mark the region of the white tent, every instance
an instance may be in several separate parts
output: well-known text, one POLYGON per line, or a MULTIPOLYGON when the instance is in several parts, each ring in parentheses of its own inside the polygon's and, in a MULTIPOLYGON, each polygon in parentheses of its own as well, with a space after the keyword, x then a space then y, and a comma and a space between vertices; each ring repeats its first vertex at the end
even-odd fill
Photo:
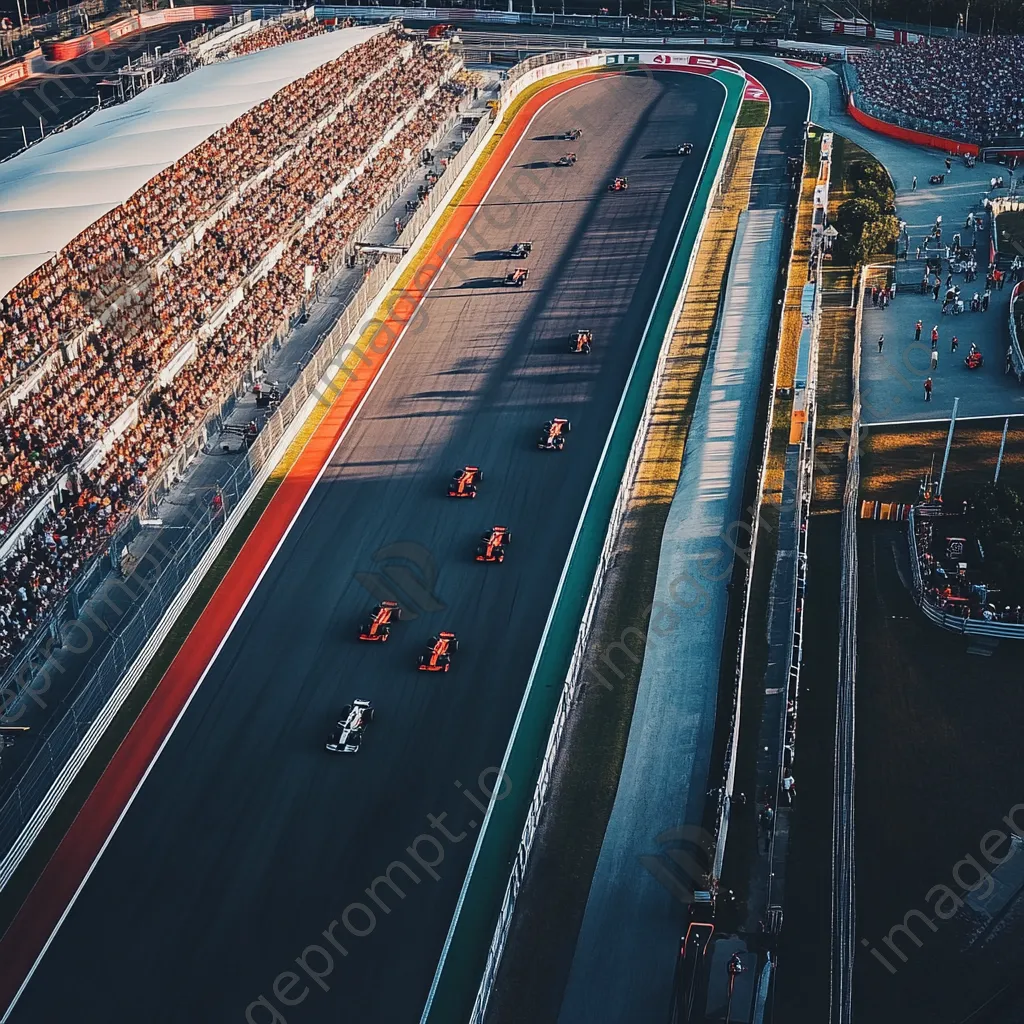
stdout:
POLYGON ((0 296, 8 291, 101 216, 130 197, 142 185, 227 124, 289 84, 375 34, 380 28, 354 27, 304 39, 203 68, 172 83, 153 87, 126 103, 99 111, 65 132, 52 135, 24 153, 0 165, 0 296))

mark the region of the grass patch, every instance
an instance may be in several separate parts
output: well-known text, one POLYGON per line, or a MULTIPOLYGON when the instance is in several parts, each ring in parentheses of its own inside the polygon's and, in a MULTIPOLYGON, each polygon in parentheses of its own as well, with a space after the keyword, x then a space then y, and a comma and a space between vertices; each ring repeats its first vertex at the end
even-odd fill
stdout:
POLYGON ((736 128, 764 128, 767 124, 770 112, 770 104, 762 101, 745 101, 741 105, 736 124, 736 128))
MULTIPOLYGON (((493 1024, 517 1024, 524 1020, 552 1020, 556 1018, 624 758, 642 666, 626 660, 611 690, 596 688, 586 691, 573 715, 555 769, 555 779, 515 915, 487 1018, 493 1024)), ((678 479, 689 428, 717 316, 739 215, 747 207, 754 164, 763 129, 737 128, 726 161, 723 182, 705 228, 683 310, 670 343, 666 373, 645 443, 642 462, 617 546, 615 561, 602 591, 594 626, 588 638, 583 678, 596 678, 590 666, 608 674, 601 656, 631 628, 646 632, 646 609, 653 599, 663 530, 678 479)))
MULTIPOLYGON (((919 500, 919 483, 930 470, 937 479, 941 468, 948 430, 946 425, 921 424, 893 427, 873 427, 862 432, 861 481, 861 498, 868 500, 912 502, 919 500)), ((969 493, 993 480, 1002 434, 1003 422, 999 420, 971 421, 958 421, 950 454, 944 490, 947 500, 969 493)), ((1024 419, 1015 416, 1010 422, 999 481, 1019 490, 1024 486, 1024 419)))

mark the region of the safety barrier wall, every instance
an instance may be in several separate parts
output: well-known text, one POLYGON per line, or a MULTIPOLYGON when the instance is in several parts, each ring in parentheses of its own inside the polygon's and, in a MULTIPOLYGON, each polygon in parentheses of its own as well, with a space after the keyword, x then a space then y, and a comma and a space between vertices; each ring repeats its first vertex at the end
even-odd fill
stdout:
POLYGON ((851 117, 862 126, 885 136, 949 153, 959 155, 969 154, 977 156, 980 148, 975 144, 948 139, 941 136, 902 126, 869 114, 858 106, 858 100, 852 93, 848 101, 847 110, 851 117))
MULTIPOLYGON (((100 637, 85 673, 89 685, 71 700, 0 803, 0 886, 2 890, 139 678, 224 544, 313 408, 330 393, 329 385, 365 327, 361 318, 381 304, 412 256, 396 261, 386 259, 373 266, 348 299, 336 325, 319 337, 306 365, 233 474, 216 488, 223 505, 216 515, 206 502, 199 504, 187 529, 176 535, 174 552, 157 543, 161 558, 148 552, 140 569, 152 569, 148 577, 133 577, 131 589, 111 582, 104 585, 121 604, 134 591, 129 618, 118 627, 116 637, 100 637)), ((151 482, 142 509, 152 515, 159 501, 221 423, 252 378, 252 371, 276 349, 304 308, 303 303, 281 321, 248 372, 219 396, 212 411, 151 482)), ((490 133, 484 130, 468 140, 478 148, 471 153, 468 143, 449 164, 433 190, 433 216, 421 224, 424 235, 443 212, 444 200, 458 187, 490 133)), ((95 557, 87 575, 60 606, 63 619, 75 613, 111 563, 105 551, 95 557)), ((419 170, 411 166, 407 177, 377 204, 353 237, 366 237, 419 170)), ((7 678, 19 682, 21 689, 40 671, 46 672, 47 648, 35 658, 24 656, 7 678)), ((344 265, 346 254, 341 254, 313 284, 312 295, 329 288, 344 265)), ((457 113, 440 128, 427 145, 433 149, 463 114, 457 113)), ((111 553, 119 550, 120 534, 111 540, 111 553)))
MULTIPOLYGON (((642 452, 642 444, 667 358, 666 342, 678 317, 704 225, 707 201, 719 184, 744 87, 726 86, 727 97, 721 114, 728 131, 718 134, 704 168, 715 158, 713 174, 705 173, 680 233, 681 251, 689 247, 684 273, 678 288, 673 291, 666 330, 658 335, 654 365, 629 382, 620 407, 621 412, 642 396, 636 421, 628 413, 614 423, 605 452, 624 443, 627 447, 622 456, 613 456, 598 471, 592 496, 601 485, 613 488, 605 526, 597 526, 602 513, 598 498, 589 504, 577 532, 577 542, 588 519, 591 531, 601 531, 594 565, 584 564, 587 556, 581 555, 579 588, 587 587, 582 614, 566 623, 567 630, 576 630, 552 718, 549 712, 547 740, 539 759, 534 790, 521 818, 514 809, 503 828, 521 830, 516 853, 504 862, 510 870, 496 914, 480 907, 473 901, 475 914, 483 913, 491 924, 492 938, 481 969, 459 961, 459 953, 451 954, 458 940, 459 915, 470 902, 466 897, 473 871, 468 876, 422 1019, 424 1023, 456 1019, 461 1012, 452 1005, 453 992, 478 981, 479 986, 470 1016, 472 1024, 482 1022, 508 934, 516 901, 537 832, 560 743, 580 685, 584 650, 602 584, 611 565, 615 541, 620 528, 642 452), (471 972, 448 984, 447 991, 442 983, 446 970, 471 972)), ((609 63, 623 66, 622 55, 600 55, 564 62, 546 70, 548 75, 565 68, 606 67, 609 63)), ((522 725, 533 682, 532 678, 501 770, 508 768, 520 734, 530 730, 522 725)), ((474 868, 481 870, 478 859, 493 815, 505 813, 515 801, 511 799, 499 807, 492 804, 473 860, 474 868)), ((470 937, 461 944, 471 951, 465 959, 474 960, 475 939, 469 927, 470 937)), ((579 551, 575 541, 565 571, 568 575, 579 551)), ((522 87, 537 76, 538 71, 529 71, 520 81, 522 87)), ((654 53, 638 62, 652 70, 659 70, 658 65, 645 63, 654 53)), ((535 733, 525 739, 530 748, 539 739, 535 733)), ((637 358, 637 366, 648 344, 646 339, 637 358)), ((529 762, 529 752, 520 752, 520 758, 529 762)), ((492 859, 498 859, 497 847, 492 849, 492 859)), ((685 69, 685 61, 680 61, 676 69, 685 69)), ((517 788, 523 784, 517 775, 517 788)), ((659 306, 666 304, 662 295, 659 306)))
POLYGON ((932 604, 926 596, 921 569, 916 533, 916 508, 911 508, 907 516, 908 538, 908 549, 912 573, 912 591, 918 607, 931 622, 943 629, 964 635, 975 635, 1024 641, 1024 624, 998 622, 972 618, 946 612, 932 604))

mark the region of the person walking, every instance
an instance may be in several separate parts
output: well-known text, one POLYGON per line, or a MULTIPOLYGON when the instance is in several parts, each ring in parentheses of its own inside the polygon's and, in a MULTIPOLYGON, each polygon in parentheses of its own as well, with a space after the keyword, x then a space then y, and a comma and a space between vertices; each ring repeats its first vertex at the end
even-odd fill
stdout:
POLYGON ((954 335, 951 339, 951 353, 956 353, 958 348, 958 338, 954 335))
POLYGON ((924 399, 927 403, 931 401, 932 389, 933 386, 931 377, 928 377, 924 382, 924 399))
POLYGON ((938 329, 936 324, 932 329, 931 334, 931 347, 933 350, 937 348, 939 338, 939 334, 938 329))
POLYGON ((915 329, 915 341, 920 341, 923 325, 920 319, 916 322, 915 329))
POLYGON ((786 772, 782 780, 782 786, 783 794, 788 805, 792 806, 796 793, 796 787, 794 778, 790 772, 786 772))
POLYGON ((931 356, 930 367, 933 372, 937 369, 938 359, 938 352, 936 348, 931 351, 931 356))
POLYGON ((983 294, 981 301, 981 311, 985 312, 988 310, 991 298, 991 289, 987 288, 983 294))
POLYGON ((878 351, 880 355, 882 353, 885 339, 884 334, 879 336, 877 344, 878 344, 878 351))
POLYGON ((941 286, 940 282, 937 277, 933 287, 933 301, 938 301, 941 286))
POLYGON ((915 175, 912 180, 912 191, 916 191, 917 187, 917 178, 915 175))

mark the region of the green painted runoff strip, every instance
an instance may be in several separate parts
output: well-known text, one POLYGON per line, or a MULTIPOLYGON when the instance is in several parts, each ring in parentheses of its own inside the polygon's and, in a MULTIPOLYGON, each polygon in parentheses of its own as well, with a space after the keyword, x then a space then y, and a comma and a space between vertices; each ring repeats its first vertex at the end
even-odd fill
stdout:
POLYGON ((505 772, 513 784, 508 796, 492 805, 486 830, 481 835, 448 942, 423 1019, 426 1024, 456 1024, 469 1019, 476 998, 513 862, 516 856, 559 701, 629 453, 638 431, 661 349, 683 284, 713 187, 743 96, 745 81, 735 74, 717 71, 711 75, 726 87, 726 99, 702 178, 693 199, 657 305, 641 343, 635 371, 627 388, 566 574, 543 650, 507 757, 505 772))

